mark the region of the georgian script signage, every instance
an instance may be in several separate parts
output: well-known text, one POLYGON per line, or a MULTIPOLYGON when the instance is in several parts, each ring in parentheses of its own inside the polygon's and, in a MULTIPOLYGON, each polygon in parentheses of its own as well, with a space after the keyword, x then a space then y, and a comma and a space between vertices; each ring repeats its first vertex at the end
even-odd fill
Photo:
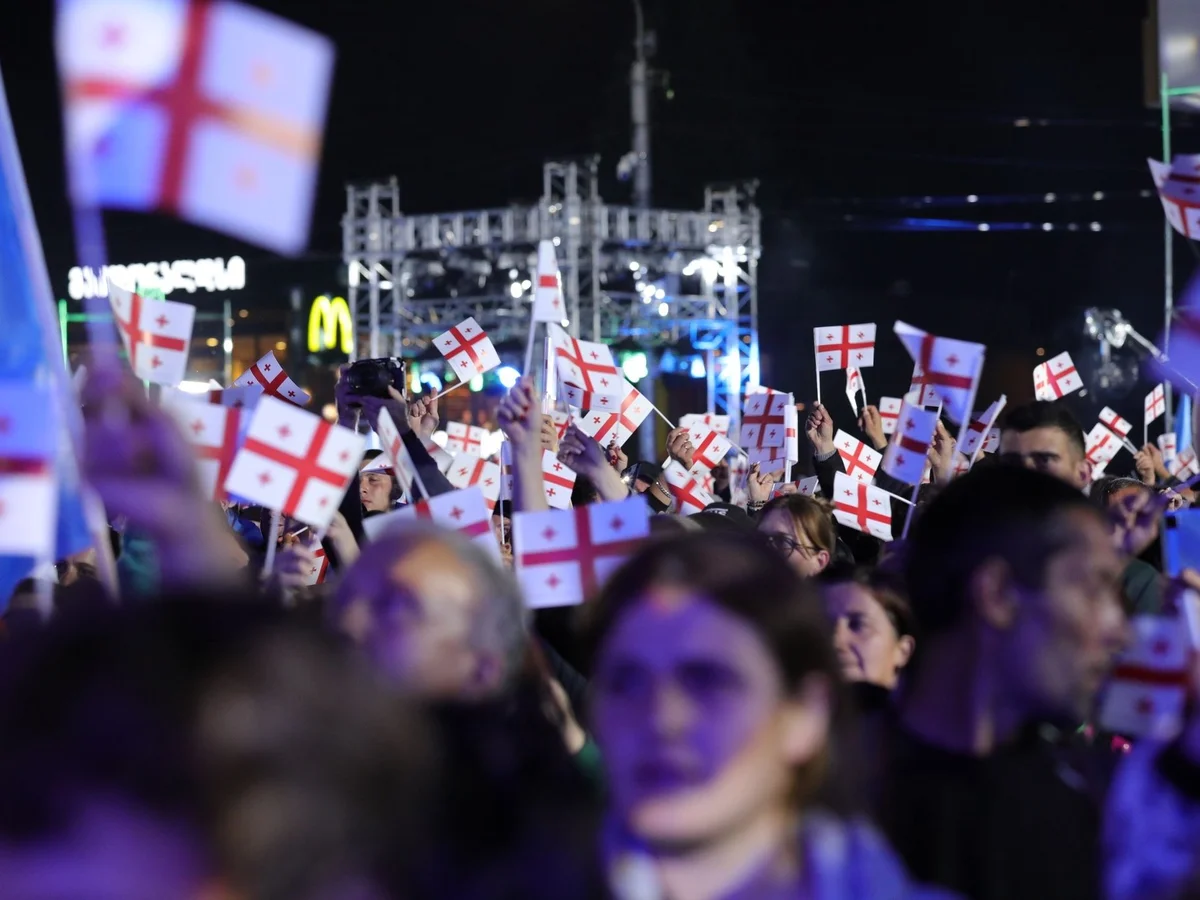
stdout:
POLYGON ((68 278, 68 293, 71 299, 81 300, 108 296, 108 285, 111 281, 138 292, 160 292, 164 297, 175 291, 185 291, 190 294, 199 290, 211 292, 243 291, 246 281, 246 267, 243 258, 235 256, 228 260, 220 259, 179 260, 172 262, 105 266, 99 272, 89 267, 75 267, 70 270, 68 278))

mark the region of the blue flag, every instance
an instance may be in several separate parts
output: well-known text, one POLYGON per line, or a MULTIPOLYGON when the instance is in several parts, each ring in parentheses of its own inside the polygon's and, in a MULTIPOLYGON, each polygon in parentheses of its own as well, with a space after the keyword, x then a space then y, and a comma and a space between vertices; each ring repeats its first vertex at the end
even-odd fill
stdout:
POLYGON ((65 366, 58 343, 52 293, 15 138, 2 77, 0 73, 0 321, 4 322, 5 336, 0 342, 0 382, 11 388, 26 385, 31 404, 36 396, 52 397, 39 412, 43 419, 50 419, 53 442, 50 453, 57 485, 56 537, 52 560, 28 556, 0 556, 0 613, 5 608, 14 586, 40 562, 53 561, 85 550, 94 543, 86 523, 78 469, 70 439, 70 428, 82 428, 78 410, 68 404, 69 391, 65 366))
POLYGON ((1192 404, 1192 398, 1185 393, 1180 400, 1175 419, 1175 429, 1177 453, 1181 453, 1192 445, 1192 417, 1193 413, 1192 404))

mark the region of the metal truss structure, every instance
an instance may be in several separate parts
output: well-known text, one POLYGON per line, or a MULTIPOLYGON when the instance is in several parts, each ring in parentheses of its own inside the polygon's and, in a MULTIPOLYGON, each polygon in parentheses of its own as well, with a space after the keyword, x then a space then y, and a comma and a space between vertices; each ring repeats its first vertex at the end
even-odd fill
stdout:
POLYGON ((373 357, 421 353, 433 336, 471 315, 485 328, 503 356, 525 346, 538 240, 555 241, 572 334, 609 343, 618 349, 667 350, 704 356, 710 409, 732 416, 736 427, 744 390, 759 383, 759 350, 757 326, 757 266, 761 251, 760 213, 754 203, 755 183, 706 188, 702 211, 647 209, 604 203, 598 192, 598 157, 545 164, 541 198, 536 205, 410 216, 401 211, 397 180, 348 187, 343 232, 350 301, 356 328, 356 354, 373 357))

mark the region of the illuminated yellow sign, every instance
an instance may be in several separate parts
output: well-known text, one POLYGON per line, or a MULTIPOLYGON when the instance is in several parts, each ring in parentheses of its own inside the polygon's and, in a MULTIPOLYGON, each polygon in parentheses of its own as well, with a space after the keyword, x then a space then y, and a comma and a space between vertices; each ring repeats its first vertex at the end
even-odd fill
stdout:
POLYGON ((341 297, 333 298, 323 295, 316 298, 311 307, 308 328, 308 349, 312 353, 338 349, 347 356, 351 354, 353 347, 353 324, 349 309, 345 299, 341 297))

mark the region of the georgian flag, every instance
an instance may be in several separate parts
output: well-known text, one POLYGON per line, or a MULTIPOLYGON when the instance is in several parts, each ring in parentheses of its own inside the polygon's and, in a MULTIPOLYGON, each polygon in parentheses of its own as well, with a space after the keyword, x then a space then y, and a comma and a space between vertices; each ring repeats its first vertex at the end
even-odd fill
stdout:
POLYGON ((264 397, 253 415, 246 437, 234 460, 224 486, 227 492, 294 518, 318 530, 327 528, 338 509, 348 486, 356 475, 366 446, 366 437, 272 397, 264 397))
POLYGON ((309 571, 306 575, 305 585, 312 586, 324 582, 328 573, 329 561, 323 548, 319 546, 313 551, 313 563, 309 571))
POLYGON ((425 520, 446 529, 459 532, 499 561, 500 555, 499 545, 491 526, 492 513, 488 508, 484 494, 476 487, 463 490, 455 490, 435 496, 382 515, 372 516, 363 520, 364 531, 372 540, 376 540, 397 524, 425 520))
POLYGON ((557 509, 571 509, 571 499, 577 476, 575 472, 559 460, 556 454, 544 448, 542 463, 543 487, 547 503, 551 507, 557 509))
POLYGON ((1088 434, 1086 438, 1086 459, 1096 468, 1103 470, 1122 448, 1122 444, 1119 438, 1111 432, 1101 423, 1097 423, 1088 434))
POLYGON ((859 414, 859 405, 858 398, 860 393, 865 396, 865 391, 861 371, 857 366, 852 365, 846 368, 846 388, 845 392, 849 402, 856 416, 859 414))
POLYGON ((1127 438, 1132 429, 1132 424, 1123 418, 1115 411, 1109 407, 1104 407, 1101 411, 1099 417, 1100 422, 1117 436, 1122 439, 1127 438))
POLYGON ((876 335, 876 326, 873 322, 864 324, 833 326, 814 328, 814 341, 817 370, 819 372, 855 367, 859 368, 873 366, 876 335))
POLYGON ((730 421, 730 416, 726 415, 702 414, 690 414, 680 417, 679 426, 690 430, 697 426, 704 426, 723 436, 728 436, 730 421))
POLYGON ((1197 180, 1197 174, 1200 170, 1200 155, 1178 155, 1170 164, 1152 159, 1147 160, 1166 218, 1177 233, 1194 240, 1200 237, 1200 184, 1197 180))
POLYGON ((183 391, 163 395, 163 407, 174 419, 191 444, 195 456, 204 495, 218 502, 226 497, 224 485, 240 443, 240 428, 243 416, 250 417, 242 410, 190 399, 183 391))
POLYGON ((456 454, 466 452, 481 455, 484 443, 488 437, 488 430, 478 426, 470 426, 460 422, 449 422, 446 426, 447 441, 446 449, 456 454))
POLYGON ((1035 367, 1033 373, 1036 400, 1053 401, 1083 388, 1083 382, 1077 371, 1069 352, 1063 352, 1048 361, 1035 367))
POLYGON ((1104 729, 1123 736, 1167 740, 1177 734, 1182 724, 1187 697, 1192 650, 1183 618, 1178 615, 1145 615, 1132 617, 1133 643, 1117 664, 1100 708, 1099 722, 1104 729))
POLYGON ((857 482, 868 483, 872 481, 882 460, 882 456, 863 442, 839 429, 835 436, 834 441, 837 451, 843 462, 846 475, 857 482))
POLYGON ((467 318, 463 322, 434 338, 434 345, 446 360, 448 367, 460 381, 467 382, 499 366, 501 361, 490 339, 474 318, 467 318))
MULTIPOLYGON (((614 408, 593 408, 578 416, 578 427, 597 441, 603 448, 615 440, 618 446, 623 446, 651 413, 653 406, 632 384, 622 378, 624 394, 614 408)), ((607 404, 610 398, 605 394, 596 399, 603 404, 607 404)))
MULTIPOLYGON (((944 413, 953 421, 961 424, 966 422, 970 415, 987 348, 981 344, 937 336, 897 321, 893 329, 919 368, 923 395, 927 386, 942 401, 944 413)), ((926 405, 924 399, 920 399, 917 405, 926 405)))
POLYGON ((1177 451, 1177 436, 1172 432, 1167 432, 1157 437, 1157 444, 1162 455, 1164 464, 1169 468, 1171 464, 1175 462, 1177 451))
POLYGON ((881 397, 878 409, 880 414, 883 433, 888 436, 895 432, 898 417, 902 402, 901 398, 889 397, 881 397))
POLYGON ((447 480, 456 488, 461 489, 476 487, 480 489, 484 496, 490 511, 494 510, 500 496, 502 481, 501 467, 494 463, 485 461, 473 452, 464 451, 455 456, 452 464, 446 473, 447 480))
POLYGON ((993 452, 994 446, 989 447, 994 426, 1006 404, 1006 395, 1002 396, 982 412, 975 414, 968 425, 962 444, 958 449, 962 453, 969 457, 973 457, 977 452, 993 452))
POLYGON ((536 279, 533 298, 532 317, 533 322, 564 322, 567 318, 562 291, 561 280, 553 240, 541 240, 538 245, 536 279))
POLYGON ((609 574, 629 557, 649 534, 649 509, 643 497, 636 496, 620 502, 595 503, 569 510, 553 510, 542 512, 517 512, 513 519, 514 567, 528 606, 538 608, 581 604, 595 595, 609 574))
POLYGON ((561 397, 576 408, 614 410, 619 408, 624 392, 625 379, 615 364, 610 348, 604 344, 575 339, 553 323, 548 327, 554 345, 555 363, 561 397))
POLYGON ((1148 426, 1165 413, 1165 385, 1161 383, 1156 386, 1146 395, 1144 403, 1144 425, 1148 426))
POLYGON ((833 503, 835 519, 843 525, 887 541, 892 541, 891 506, 891 495, 884 490, 865 483, 861 483, 840 472, 835 474, 833 503))
POLYGON ((700 466, 710 470, 721 464, 732 448, 732 443, 720 434, 703 425, 693 425, 688 431, 689 437, 693 445, 693 467, 700 466))
POLYGON ((784 448, 786 444, 786 420, 785 409, 794 406, 792 395, 775 391, 768 388, 756 393, 747 394, 744 403, 740 437, 740 442, 743 447, 770 448, 784 448))
POLYGON ((236 386, 249 388, 255 392, 300 406, 306 405, 311 399, 310 395, 299 387, 285 372, 275 356, 274 352, 269 352, 234 381, 236 386))
POLYGON ((162 300, 146 300, 136 293, 113 283, 109 288, 109 298, 113 311, 114 321, 119 332, 133 372, 140 379, 161 385, 174 386, 185 379, 196 307, 188 304, 162 300))
MULTIPOLYGON (((896 479, 912 485, 920 485, 928 454, 936 429, 938 418, 937 413, 911 405, 906 401, 901 409, 896 433, 886 449, 882 462, 884 471, 896 479)), ((852 474, 848 463, 847 474, 852 474)))
POLYGON ((688 516, 701 512, 716 500, 704 490, 699 479, 677 461, 673 460, 661 469, 675 502, 675 511, 679 514, 688 516))
POLYGON ((57 485, 54 472, 55 417, 50 411, 55 401, 47 388, 25 381, 0 384, 0 555, 30 557, 43 561, 54 560, 57 502, 57 485))

